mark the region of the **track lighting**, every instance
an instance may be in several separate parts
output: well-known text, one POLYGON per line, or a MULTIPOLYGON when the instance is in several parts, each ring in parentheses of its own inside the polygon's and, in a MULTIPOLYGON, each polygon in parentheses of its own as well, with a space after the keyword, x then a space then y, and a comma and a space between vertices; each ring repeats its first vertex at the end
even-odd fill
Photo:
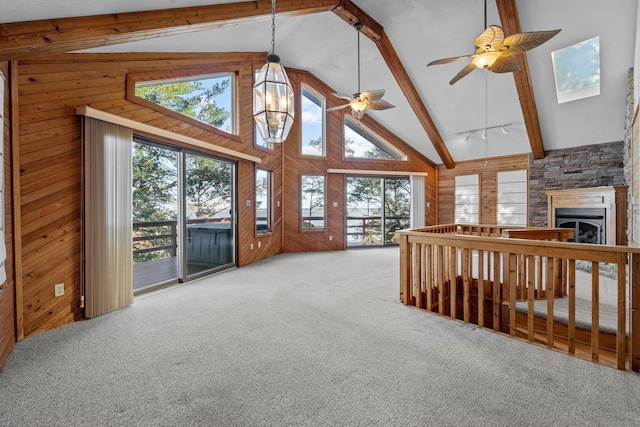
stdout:
POLYGON ((499 125, 491 126, 475 129, 470 129, 466 131, 462 132, 458 132, 457 135, 464 135, 464 140, 467 141, 470 139, 472 133, 477 132, 482 132, 481 137, 483 140, 487 140, 487 134, 489 130, 494 129, 501 128, 502 134, 507 135, 511 132, 506 127, 512 125, 512 123, 507 123, 499 125))

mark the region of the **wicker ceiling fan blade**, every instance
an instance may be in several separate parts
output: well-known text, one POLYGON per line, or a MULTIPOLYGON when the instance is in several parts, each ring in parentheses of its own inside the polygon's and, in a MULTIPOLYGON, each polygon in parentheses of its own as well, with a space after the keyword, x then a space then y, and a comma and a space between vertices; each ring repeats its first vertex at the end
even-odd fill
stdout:
POLYGON ((518 58, 516 55, 501 55, 493 64, 487 67, 491 71, 497 73, 502 73, 520 71, 520 68, 518 58))
POLYGON ((483 50, 483 51, 487 49, 487 46, 494 48, 503 44, 504 40, 504 33, 501 27, 495 25, 491 25, 485 29, 483 33, 482 33, 476 38, 474 42, 477 47, 483 50))
POLYGON ((328 112, 335 111, 349 106, 352 104, 350 103, 346 104, 345 104, 329 108, 324 111, 328 112))
POLYGON ((455 84, 456 82, 467 75, 475 69, 477 68, 472 61, 471 63, 467 64, 463 69, 459 71, 449 83, 451 85, 455 84))
POLYGON ((562 30, 558 30, 542 31, 530 32, 515 34, 507 37, 502 45, 508 49, 505 51, 511 54, 521 53, 534 48, 544 43, 559 33, 562 30))

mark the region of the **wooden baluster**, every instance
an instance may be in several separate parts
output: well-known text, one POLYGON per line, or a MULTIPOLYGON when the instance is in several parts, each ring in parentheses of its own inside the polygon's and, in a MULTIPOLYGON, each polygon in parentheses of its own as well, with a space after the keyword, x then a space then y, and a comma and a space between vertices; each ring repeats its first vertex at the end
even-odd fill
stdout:
POLYGON ((547 257, 546 262, 547 268, 546 273, 546 285, 547 307, 547 348, 554 348, 554 300, 555 295, 554 286, 555 281, 554 268, 554 259, 547 257))
POLYGON ((484 291, 484 270, 485 272, 484 263, 484 251, 480 250, 478 252, 478 309, 477 308, 478 314, 477 313, 478 319, 477 323, 479 328, 484 328, 484 298, 485 300, 484 291))
POLYGON ((591 274, 592 278, 592 320, 591 343, 592 360, 596 362, 599 360, 599 288, 599 262, 592 262, 592 270, 591 274))
POLYGON ((570 354, 575 354, 575 343, 576 311, 575 276, 575 260, 568 260, 568 331, 568 350, 570 354))
POLYGON ((438 263, 436 264, 438 267, 438 281, 437 285, 438 293, 438 313, 443 316, 444 312, 444 265, 444 248, 440 244, 437 248, 437 258, 438 263))
POLYGON ((401 235, 400 242, 400 300, 406 305, 408 305, 410 289, 410 282, 409 278, 413 267, 410 263, 410 250, 408 242, 408 235, 401 235))
POLYGON ((544 280, 543 279, 543 260, 542 256, 538 257, 537 258, 538 262, 537 263, 537 298, 543 298, 545 295, 545 291, 543 287, 544 280))
POLYGON ((630 299, 631 305, 629 338, 630 342, 629 349, 630 368, 634 371, 640 371, 640 254, 631 254, 630 269, 630 299))
POLYGON ((534 337, 535 329, 534 331, 535 319, 534 303, 535 295, 535 266, 537 257, 533 256, 528 256, 527 262, 528 272, 528 300, 527 323, 527 335, 530 342, 534 342, 534 337))
POLYGON ((493 252, 494 271, 493 286, 493 329, 500 332, 501 312, 501 294, 500 271, 500 260, 501 256, 499 252, 493 252))
POLYGON ((472 255, 470 256, 471 249, 464 248, 462 251, 462 262, 463 296, 463 321, 470 324, 471 318, 470 295, 470 283, 471 279, 472 269, 471 263, 472 255))
POLYGON ((511 336, 515 337, 517 332, 516 317, 517 284, 517 268, 518 258, 517 254, 510 253, 509 256, 509 273, 507 285, 510 291, 509 294, 509 303, 510 307, 509 318, 509 332, 511 336))
POLYGON ((518 256, 518 285, 519 293, 518 299, 527 299, 526 272, 526 257, 523 253, 518 256))
POLYGON ((421 282, 422 271, 421 254, 421 250, 422 244, 417 244, 417 243, 413 246, 412 257, 412 263, 414 266, 413 282, 412 286, 414 299, 414 305, 418 308, 422 308, 421 299, 421 288, 420 290, 421 282))
POLYGON ((626 339, 626 273, 626 253, 620 251, 617 255, 617 261, 618 303, 618 316, 616 342, 617 369, 625 369, 626 361, 626 339))
POLYGON ((450 247, 449 254, 450 252, 450 267, 449 271, 450 281, 450 317, 453 319, 457 319, 457 312, 456 308, 457 300, 457 253, 458 249, 454 247, 450 247))
POLYGON ((426 246, 426 256, 425 254, 426 262, 426 281, 425 285, 426 293, 426 308, 428 311, 432 311, 433 295, 432 289, 434 280, 433 276, 434 274, 432 245, 430 244, 426 246))

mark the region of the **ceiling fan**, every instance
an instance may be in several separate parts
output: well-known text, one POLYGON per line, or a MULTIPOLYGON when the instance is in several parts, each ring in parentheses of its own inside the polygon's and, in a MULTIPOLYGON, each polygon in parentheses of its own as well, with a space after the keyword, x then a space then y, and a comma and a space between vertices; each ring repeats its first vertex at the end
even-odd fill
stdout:
POLYGON ((363 26, 362 22, 358 20, 354 24, 358 34, 357 45, 358 81, 358 92, 351 96, 340 93, 333 93, 333 96, 347 100, 349 103, 326 109, 326 111, 335 111, 350 106, 352 110, 351 114, 358 120, 363 117, 367 109, 372 110, 383 110, 396 107, 383 99, 385 89, 365 91, 360 91, 360 31, 363 26))
POLYGON ((502 28, 496 25, 487 26, 486 0, 485 1, 485 30, 475 39, 476 51, 471 54, 431 61, 427 66, 451 63, 466 58, 473 58, 471 62, 458 72, 448 84, 452 85, 467 75, 476 68, 485 68, 492 72, 501 73, 520 71, 517 55, 540 45, 547 41, 562 30, 539 31, 514 34, 505 38, 502 28))

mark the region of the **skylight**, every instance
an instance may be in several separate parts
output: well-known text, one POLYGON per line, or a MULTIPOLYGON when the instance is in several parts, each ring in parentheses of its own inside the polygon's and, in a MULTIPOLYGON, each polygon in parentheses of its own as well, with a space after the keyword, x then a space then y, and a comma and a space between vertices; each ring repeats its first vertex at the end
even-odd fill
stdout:
POLYGON ((599 37, 593 38, 556 51, 552 52, 552 57, 557 93, 558 103, 563 103, 589 97, 595 96, 600 94, 600 76, 599 37))

